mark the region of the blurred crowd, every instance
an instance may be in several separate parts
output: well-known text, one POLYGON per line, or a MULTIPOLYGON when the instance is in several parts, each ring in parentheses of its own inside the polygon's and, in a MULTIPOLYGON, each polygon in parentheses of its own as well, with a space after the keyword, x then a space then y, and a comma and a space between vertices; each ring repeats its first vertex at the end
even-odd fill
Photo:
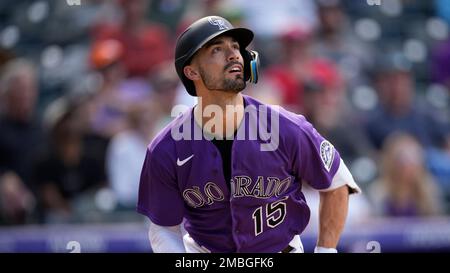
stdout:
MULTIPOLYGON (((196 101, 186 93, 175 72, 173 56, 176 38, 184 28, 197 19, 207 15, 219 15, 228 19, 236 26, 244 26, 254 30, 256 37, 250 47, 260 52, 261 59, 261 81, 256 85, 249 85, 245 92, 267 103, 276 104, 303 115, 338 149, 365 194, 351 197, 350 222, 358 222, 377 217, 418 217, 450 215, 450 11, 446 0, 381 0, 380 6, 368 4, 376 1, 326 0, 257 0, 80 0, 80 5, 68 5, 78 1, 46 0, 1 0, 0 5, 0 225, 136 221, 143 219, 135 213, 139 177, 147 146, 156 133, 170 121, 172 106, 178 104, 193 105, 196 101)), ((306 189, 307 201, 315 206, 318 201, 316 193, 306 189)))

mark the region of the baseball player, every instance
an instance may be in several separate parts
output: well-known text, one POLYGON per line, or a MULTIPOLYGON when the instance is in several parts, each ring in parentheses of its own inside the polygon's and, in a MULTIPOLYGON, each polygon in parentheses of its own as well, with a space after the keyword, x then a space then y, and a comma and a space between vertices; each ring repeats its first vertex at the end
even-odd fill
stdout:
POLYGON ((235 28, 226 19, 216 16, 209 16, 196 21, 181 34, 176 43, 175 62, 177 73, 189 94, 198 97, 201 102, 178 116, 158 134, 148 147, 141 175, 137 210, 150 218, 149 239, 154 252, 303 252, 300 235, 308 224, 310 212, 302 191, 302 184, 307 183, 313 188, 320 191, 320 227, 315 252, 337 252, 336 247, 346 219, 349 193, 360 191, 348 169, 331 143, 324 139, 303 116, 287 111, 280 107, 266 105, 240 93, 246 86, 246 81, 257 83, 258 53, 245 49, 253 39, 253 32, 244 28, 235 28), (213 117, 204 113, 209 106, 216 106, 224 111, 215 127, 207 126, 213 117), (260 130, 265 125, 276 143, 268 148, 261 148, 270 141, 260 130), (175 136, 174 132, 181 132, 183 137, 175 136), (254 134, 257 127, 256 138, 247 137, 254 134), (229 111, 231 105, 235 111, 229 111), (251 108, 257 111, 245 111, 251 108))

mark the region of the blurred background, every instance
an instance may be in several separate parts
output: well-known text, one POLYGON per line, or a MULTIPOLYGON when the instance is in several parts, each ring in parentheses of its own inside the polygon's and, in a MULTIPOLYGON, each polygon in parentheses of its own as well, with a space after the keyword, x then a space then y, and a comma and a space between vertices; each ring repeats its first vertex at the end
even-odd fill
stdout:
MULTIPOLYGON (((343 252, 380 252, 450 251, 450 0, 282 0, 108 0, 0 0, 0 252, 151 252, 147 237, 148 220, 135 212, 139 177, 147 145, 156 133, 170 121, 172 106, 176 104, 195 105, 195 100, 186 93, 175 72, 173 56, 176 37, 192 22, 206 15, 221 15, 234 24, 252 29, 257 36, 250 46, 261 54, 260 83, 249 86, 244 92, 270 104, 277 104, 305 116, 339 151, 363 191, 361 195, 351 196, 349 217, 338 249, 343 252)), ((302 237, 307 253, 313 250, 317 233, 318 194, 305 188, 307 200, 312 209, 311 223, 302 237)))

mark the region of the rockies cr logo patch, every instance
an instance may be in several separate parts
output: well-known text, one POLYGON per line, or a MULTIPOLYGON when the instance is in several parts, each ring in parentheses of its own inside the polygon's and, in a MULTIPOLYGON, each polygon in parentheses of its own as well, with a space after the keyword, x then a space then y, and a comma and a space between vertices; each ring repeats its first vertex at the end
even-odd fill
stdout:
POLYGON ((224 21, 220 19, 213 19, 213 17, 209 17, 208 20, 211 25, 214 25, 219 27, 219 31, 220 30, 228 29, 228 27, 226 26, 224 21))
POLYGON ((334 158, 334 156, 335 154, 333 145, 329 142, 329 141, 325 140, 321 142, 320 147, 320 153, 321 159, 325 167, 328 172, 330 171, 334 158))

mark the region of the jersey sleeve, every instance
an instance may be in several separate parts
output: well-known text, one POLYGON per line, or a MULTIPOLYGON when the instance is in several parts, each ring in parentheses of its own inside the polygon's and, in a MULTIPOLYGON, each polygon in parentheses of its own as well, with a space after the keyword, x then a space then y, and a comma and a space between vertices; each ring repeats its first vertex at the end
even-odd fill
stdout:
POLYGON ((330 142, 321 136, 313 126, 302 116, 300 116, 299 132, 297 136, 298 149, 296 154, 298 158, 296 159, 299 178, 307 182, 313 189, 322 190, 329 188, 332 184, 333 178, 339 168, 340 162, 340 156, 338 152, 330 142))
POLYGON ((184 202, 178 188, 176 177, 176 170, 174 165, 174 161, 170 159, 170 151, 164 150, 158 147, 154 147, 150 146, 147 151, 144 163, 141 172, 137 210, 140 213, 147 216, 155 224, 163 226, 172 226, 180 224, 183 220, 184 208, 184 202))

